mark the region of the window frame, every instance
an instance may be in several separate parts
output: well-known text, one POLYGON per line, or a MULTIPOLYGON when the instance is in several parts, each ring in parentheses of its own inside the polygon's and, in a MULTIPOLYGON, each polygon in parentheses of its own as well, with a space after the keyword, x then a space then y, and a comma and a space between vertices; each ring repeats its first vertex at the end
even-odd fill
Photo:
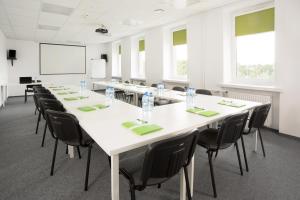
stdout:
MULTIPOLYGON (((230 77, 231 82, 239 84, 261 85, 273 85, 275 84, 276 74, 276 62, 275 64, 276 57, 275 59, 276 53, 276 46, 274 49, 274 78, 269 79, 267 80, 259 79, 255 79, 239 78, 237 74, 238 70, 237 59, 237 37, 235 34, 235 18, 239 16, 248 14, 264 10, 271 8, 275 8, 274 3, 266 3, 268 4, 264 4, 248 7, 245 9, 240 10, 233 13, 232 12, 231 19, 231 37, 230 41, 231 45, 231 75, 231 79, 230 77)), ((276 39, 276 30, 274 30, 274 34, 276 39)), ((274 45, 275 43, 275 39, 274 40, 274 45)))
MULTIPOLYGON (((178 76, 176 73, 177 67, 176 62, 175 51, 175 47, 173 44, 173 33, 177 31, 185 29, 187 32, 187 25, 185 24, 183 25, 177 26, 170 29, 170 66, 169 73, 167 77, 167 78, 171 80, 186 81, 188 80, 188 72, 186 76, 178 76)), ((188 65, 188 42, 186 42, 187 48, 187 65, 188 65)), ((187 66, 187 70, 188 70, 188 66, 187 66)))
MULTIPOLYGON (((144 72, 142 75, 140 72, 140 59, 139 42, 142 40, 146 41, 145 40, 145 36, 143 35, 138 35, 133 38, 132 48, 131 52, 134 54, 132 58, 135 60, 130 63, 132 63, 131 74, 131 78, 134 79, 144 80, 146 76, 146 53, 145 54, 144 68, 144 72)), ((144 51, 145 52, 146 52, 146 48, 144 51)))
POLYGON ((121 41, 116 41, 118 42, 114 42, 113 46, 114 62, 113 61, 112 77, 117 77, 117 78, 121 77, 122 71, 122 46, 121 41), (121 54, 119 54, 119 46, 121 46, 121 54), (116 74, 114 74, 114 71, 116 71, 116 74))

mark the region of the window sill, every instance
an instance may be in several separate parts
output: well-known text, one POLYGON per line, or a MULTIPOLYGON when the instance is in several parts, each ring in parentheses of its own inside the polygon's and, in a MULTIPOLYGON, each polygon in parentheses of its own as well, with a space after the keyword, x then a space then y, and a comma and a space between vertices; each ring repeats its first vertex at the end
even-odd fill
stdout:
POLYGON ((112 76, 112 79, 122 79, 122 77, 120 76, 112 76))
POLYGON ((172 83, 188 84, 189 84, 189 81, 188 80, 184 80, 172 79, 164 79, 163 82, 172 83))
POLYGON ((272 86, 268 86, 254 85, 243 84, 231 83, 222 83, 219 85, 223 88, 228 88, 243 89, 259 91, 263 91, 272 92, 280 93, 282 92, 281 88, 276 87, 272 86))

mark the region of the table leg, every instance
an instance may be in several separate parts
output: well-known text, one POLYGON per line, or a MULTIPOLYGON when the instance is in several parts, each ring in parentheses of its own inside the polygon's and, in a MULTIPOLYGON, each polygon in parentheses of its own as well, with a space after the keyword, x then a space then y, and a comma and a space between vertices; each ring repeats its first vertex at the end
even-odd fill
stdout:
POLYGON ((134 97, 135 105, 138 106, 138 93, 135 93, 134 97))
POLYGON ((255 150, 253 151, 257 152, 257 148, 258 136, 258 131, 256 129, 255 136, 255 150))
MULTIPOLYGON (((186 200, 187 195, 186 192, 187 192, 186 189, 186 185, 184 172, 183 168, 180 172, 180 200, 186 200)), ((193 192, 194 176, 194 155, 191 161, 189 166, 188 167, 189 182, 190 184, 191 196, 193 196, 193 192)))
POLYGON ((68 151, 70 158, 74 158, 74 147, 69 145, 68 146, 68 151))
POLYGON ((111 156, 111 199, 114 200, 119 200, 119 155, 117 154, 111 156))

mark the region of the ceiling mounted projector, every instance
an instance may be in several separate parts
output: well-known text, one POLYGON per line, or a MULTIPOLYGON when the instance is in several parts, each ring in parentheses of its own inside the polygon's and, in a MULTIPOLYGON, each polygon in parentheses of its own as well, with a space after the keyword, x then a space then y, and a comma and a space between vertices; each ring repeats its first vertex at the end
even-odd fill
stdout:
POLYGON ((105 27, 107 26, 101 25, 101 27, 96 29, 95 32, 102 34, 108 35, 109 33, 108 29, 105 27))

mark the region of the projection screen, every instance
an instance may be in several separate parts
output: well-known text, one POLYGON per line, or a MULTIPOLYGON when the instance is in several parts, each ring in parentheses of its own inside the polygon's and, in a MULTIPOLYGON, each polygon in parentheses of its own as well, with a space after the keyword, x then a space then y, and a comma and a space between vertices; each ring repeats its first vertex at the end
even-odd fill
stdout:
POLYGON ((86 46, 68 45, 58 44, 40 43, 40 75, 48 75, 71 74, 86 74, 86 46))

